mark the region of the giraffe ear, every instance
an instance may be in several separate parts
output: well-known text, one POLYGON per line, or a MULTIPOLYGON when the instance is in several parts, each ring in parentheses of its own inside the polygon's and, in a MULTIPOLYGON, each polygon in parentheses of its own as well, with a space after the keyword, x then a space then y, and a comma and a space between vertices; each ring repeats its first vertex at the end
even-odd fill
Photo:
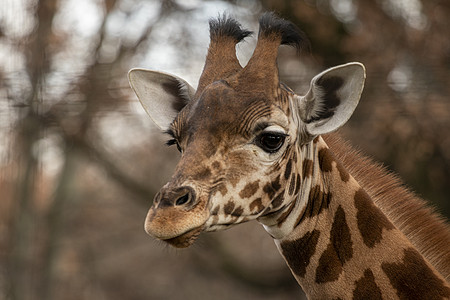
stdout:
POLYGON ((359 101, 363 89, 365 78, 365 67, 360 63, 353 62, 328 69, 319 74, 312 79, 309 91, 305 96, 299 96, 299 114, 301 119, 305 124, 305 129, 308 134, 313 137, 334 131, 346 123, 353 113, 359 101))
POLYGON ((172 122, 180 111, 193 97, 195 93, 195 89, 190 86, 186 81, 176 76, 160 72, 143 69, 131 69, 128 74, 129 83, 136 94, 139 100, 147 113, 159 128, 163 130, 167 130, 172 122))

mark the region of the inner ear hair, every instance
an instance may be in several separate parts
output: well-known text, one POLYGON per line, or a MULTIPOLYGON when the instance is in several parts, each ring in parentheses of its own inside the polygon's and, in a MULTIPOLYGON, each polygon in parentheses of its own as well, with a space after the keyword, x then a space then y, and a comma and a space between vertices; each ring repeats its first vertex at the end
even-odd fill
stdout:
POLYGON ((358 104, 364 84, 365 76, 365 70, 363 65, 359 63, 347 63, 349 64, 340 65, 326 70, 314 77, 311 82, 310 88, 306 95, 296 97, 299 117, 304 124, 304 129, 309 135, 314 136, 331 132, 336 130, 347 122, 358 104))

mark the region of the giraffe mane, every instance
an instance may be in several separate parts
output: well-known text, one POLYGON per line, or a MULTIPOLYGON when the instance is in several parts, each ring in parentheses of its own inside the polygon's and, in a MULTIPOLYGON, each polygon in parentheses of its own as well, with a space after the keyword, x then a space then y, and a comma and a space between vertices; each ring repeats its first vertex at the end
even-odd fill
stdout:
POLYGON ((341 138, 337 133, 324 135, 324 140, 337 158, 367 192, 376 204, 398 229, 402 231, 411 242, 419 251, 443 276, 446 280, 450 282, 450 227, 441 216, 422 199, 417 196, 407 188, 398 176, 389 171, 385 167, 362 154, 341 138))

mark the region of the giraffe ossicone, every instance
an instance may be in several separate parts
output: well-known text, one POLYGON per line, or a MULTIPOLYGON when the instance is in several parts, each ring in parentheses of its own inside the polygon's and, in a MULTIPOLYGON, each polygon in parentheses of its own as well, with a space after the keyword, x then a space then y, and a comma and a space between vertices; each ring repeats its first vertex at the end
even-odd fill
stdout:
POLYGON ((313 78, 306 95, 297 95, 279 80, 277 64, 278 47, 283 44, 300 48, 309 48, 305 34, 294 25, 269 12, 261 17, 257 45, 247 65, 242 67, 236 57, 235 44, 252 34, 226 15, 210 21, 210 43, 204 69, 196 90, 178 76, 144 69, 131 69, 128 80, 144 108, 158 127, 170 135, 169 144, 176 144, 181 152, 181 158, 170 181, 156 195, 145 221, 145 229, 147 233, 176 247, 189 247, 201 232, 218 230, 251 220, 258 220, 272 237, 295 277, 310 298, 368 299, 367 295, 389 299, 412 297, 427 299, 450 298, 450 232, 442 220, 426 208, 393 177, 352 150, 331 133, 345 124, 353 113, 360 99, 365 79, 365 70, 362 64, 354 62, 327 69, 313 78), (426 220, 427 228, 415 228, 412 224, 418 215, 426 220), (437 244, 431 247, 427 243, 428 236, 437 244), (439 231, 438 237, 430 237, 431 231, 439 231))

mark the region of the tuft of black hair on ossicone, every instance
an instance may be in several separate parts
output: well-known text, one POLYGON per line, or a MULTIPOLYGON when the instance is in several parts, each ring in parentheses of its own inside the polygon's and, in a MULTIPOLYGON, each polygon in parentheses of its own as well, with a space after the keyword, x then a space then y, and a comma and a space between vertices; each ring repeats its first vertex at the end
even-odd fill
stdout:
POLYGON ((295 47, 299 51, 303 50, 309 52, 311 47, 310 42, 305 33, 299 29, 296 25, 291 22, 278 17, 275 13, 271 12, 266 12, 260 17, 259 22, 260 26, 259 33, 260 36, 268 36, 272 34, 277 34, 281 35, 281 44, 285 45, 289 45, 295 47))
POLYGON ((240 26, 242 25, 234 19, 228 16, 224 13, 223 15, 215 19, 210 19, 209 22, 210 32, 210 36, 211 40, 217 37, 229 36, 233 38, 238 42, 239 42, 248 36, 252 34, 252 32, 244 29, 240 26))

